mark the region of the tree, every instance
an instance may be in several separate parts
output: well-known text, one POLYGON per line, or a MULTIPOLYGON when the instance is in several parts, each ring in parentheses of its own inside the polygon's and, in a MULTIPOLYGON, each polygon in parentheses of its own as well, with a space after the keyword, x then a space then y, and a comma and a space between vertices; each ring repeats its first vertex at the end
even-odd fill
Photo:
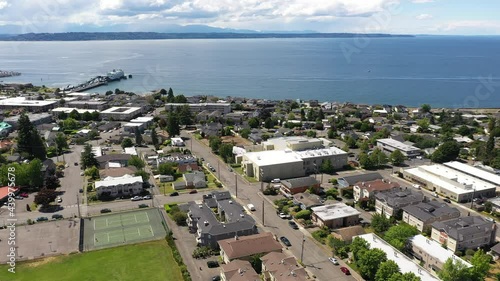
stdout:
POLYGON ((386 164, 387 164, 388 160, 388 158, 386 154, 378 148, 377 148, 371 153, 370 158, 371 162, 373 163, 376 168, 377 166, 377 168, 386 164))
POLYGON ((422 104, 421 107, 422 112, 427 113, 429 113, 431 110, 431 106, 428 104, 422 104))
POLYGON ((372 162, 372 158, 365 153, 364 154, 363 152, 359 154, 359 162, 361 166, 365 169, 373 169, 375 166, 376 165, 372 162))
POLYGON ((175 212, 172 216, 173 220, 175 221, 177 225, 182 226, 186 225, 187 214, 185 212, 179 211, 177 212, 175 212))
POLYGON ((56 176, 55 169, 51 168, 49 168, 46 172, 45 181, 44 179, 45 187, 45 188, 50 189, 56 189, 60 184, 59 178, 56 176))
POLYGON ((139 145, 142 144, 143 138, 142 140, 142 136, 140 131, 136 126, 135 131, 135 143, 139 145))
POLYGON ((173 91, 170 87, 167 94, 167 98, 166 101, 169 103, 173 103, 175 98, 173 91))
POLYGON ((490 269, 491 265, 490 264, 492 260, 492 256, 488 254, 484 253, 483 249, 478 249, 480 250, 476 251, 470 261, 473 266, 474 267, 470 268, 471 272, 471 276, 472 276, 477 280, 485 280, 485 278, 490 269))
POLYGON ((473 134, 473 130, 469 129, 469 127, 465 125, 462 125, 457 131, 457 133, 461 135, 462 136, 467 136, 471 134, 472 132, 473 134))
POLYGON ((219 153, 219 149, 222 144, 222 141, 220 137, 216 136, 213 136, 209 137, 209 145, 213 153, 219 153))
POLYGON ((462 262, 459 260, 455 260, 451 258, 448 258, 444 264, 442 268, 438 273, 439 278, 444 281, 468 280, 472 280, 470 278, 470 272, 466 265, 462 262))
POLYGON ((387 260, 389 261, 382 262, 379 267, 376 273, 375 277, 375 281, 385 281, 387 280, 393 275, 400 272, 399 266, 393 261, 391 260, 387 260))
POLYGON ((251 130, 247 128, 242 130, 241 130, 240 134, 242 138, 248 139, 249 136, 251 132, 251 130))
POLYGON ((363 252, 369 250, 368 243, 365 239, 359 237, 355 237, 352 242, 350 246, 351 252, 352 250, 354 260, 357 261, 362 253, 363 252))
POLYGON ((180 95, 175 96, 174 101, 174 103, 187 103, 187 98, 183 95, 182 94, 180 95))
POLYGON ((27 164, 25 164, 26 170, 26 174, 28 177, 28 182, 31 187, 37 188, 42 186, 43 184, 44 179, 44 175, 42 171, 41 171, 43 167, 42 161, 39 159, 35 158, 27 164))
POLYGON ((487 201, 488 202, 484 203, 484 209, 485 207, 484 211, 488 213, 491 213, 493 208, 493 204, 491 202, 487 201))
POLYGON ((460 145, 455 141, 447 141, 440 145, 433 154, 431 158, 433 162, 440 163, 448 162, 456 159, 458 156, 460 152, 460 145))
POLYGON ((406 159, 406 158, 400 150, 396 150, 391 153, 389 158, 393 165, 398 166, 402 165, 406 159))
POLYGON ((222 144, 221 144, 218 150, 219 154, 226 163, 232 163, 233 161, 233 145, 229 143, 224 143, 222 144))
POLYGON ((186 104, 179 108, 178 115, 179 124, 186 125, 191 125, 193 122, 193 117, 190 110, 190 107, 186 104))
POLYGON ((356 263, 360 271, 361 275, 365 278, 370 280, 374 280, 376 274, 379 266, 383 262, 387 261, 387 257, 385 252, 377 248, 373 248, 375 249, 371 249, 361 252, 361 253, 356 263))
POLYGON ((390 220, 383 214, 375 213, 372 217, 371 225, 377 234, 379 234, 383 233, 388 230, 391 225, 390 220))
POLYGON ((58 133, 56 136, 55 141, 57 152, 57 154, 62 154, 65 150, 69 148, 69 146, 66 137, 63 133, 58 133))
POLYGON ((419 231, 414 227, 404 223, 390 227, 385 233, 384 236, 384 240, 385 240, 394 247, 399 250, 403 250, 407 240, 411 237, 419 234, 419 231))
POLYGON ((334 172, 334 168, 332 164, 330 159, 325 159, 327 160, 323 161, 320 167, 320 171, 321 173, 332 174, 334 172))
POLYGON ((71 118, 75 120, 81 120, 81 117, 79 112, 76 109, 72 110, 69 114, 69 118, 71 118))
POLYGON ((129 138, 124 138, 121 144, 121 146, 122 148, 133 147, 134 143, 133 145, 133 141, 129 138))
POLYGON ((172 177, 175 173, 175 168, 173 163, 161 163, 158 168, 158 172, 162 175, 172 175, 172 177))
POLYGON ((369 145, 368 141, 363 141, 359 147, 362 152, 367 153, 369 150, 369 145))
POLYGON ((46 157, 46 149, 45 145, 40 136, 38 131, 31 122, 26 114, 22 113, 18 120, 18 129, 17 146, 18 152, 27 157, 31 159, 36 158, 44 160, 46 157))
POLYGON ((264 127, 268 129, 270 129, 274 127, 274 123, 272 119, 270 118, 266 118, 264 123, 264 127))
POLYGON ((100 178, 99 169, 95 166, 93 166, 86 169, 85 170, 84 175, 89 177, 93 180, 98 180, 100 178))
POLYGON ((143 186, 149 184, 149 182, 148 181, 150 176, 149 173, 148 173, 142 169, 141 169, 137 171, 136 171, 134 175, 137 176, 141 176, 143 181, 143 186))
POLYGON ((158 136, 156 131, 156 127, 153 127, 151 130, 151 139, 152 143, 155 148, 158 148, 159 140, 158 141, 158 136))
POLYGON ((137 156, 136 155, 132 155, 130 159, 128 160, 128 164, 129 166, 133 166, 137 168, 139 170, 143 168, 144 168, 145 164, 144 161, 137 156))
POLYGON ((92 153, 92 148, 90 144, 86 144, 82 153, 81 154, 81 165, 82 169, 86 169, 94 166, 97 167, 99 166, 99 163, 96 158, 93 152, 92 153))
POLYGON ((356 142, 354 138, 350 136, 347 136, 345 140, 346 145, 350 148, 356 148, 356 142))
POLYGON ((429 119, 425 118, 424 118, 417 121, 417 125, 419 126, 418 131, 424 133, 428 131, 430 124, 429 119))
POLYGON ((57 194, 54 190, 50 189, 43 188, 36 194, 34 198, 34 202, 39 205, 46 206, 48 205, 56 199, 57 195, 57 194))
POLYGON ((311 213, 312 213, 311 211, 306 209, 307 210, 302 210, 296 213, 295 216, 296 219, 302 219, 306 220, 310 219, 311 213))
POLYGON ((255 254, 251 256, 249 261, 252 267, 258 275, 262 273, 262 264, 261 257, 262 257, 265 255, 262 253, 258 254, 255 254))
POLYGON ((307 137, 311 138, 315 138, 316 136, 316 131, 310 130, 309 131, 308 130, 306 134, 307 136, 307 137))
POLYGON ((63 122, 63 128, 66 130, 74 130, 79 128, 79 124, 75 119, 70 117, 70 118, 65 119, 63 122))
POLYGON ((166 130, 170 137, 173 137, 180 134, 180 128, 179 121, 176 115, 171 112, 168 113, 166 124, 166 130))
POLYGON ((421 281, 421 278, 416 276, 413 272, 406 272, 408 273, 400 274, 402 273, 397 273, 391 276, 387 281, 421 281))
POLYGON ((254 117, 253 117, 248 120, 248 125, 252 128, 258 128, 260 123, 259 119, 254 117))
POLYGON ((329 129, 327 133, 327 137, 330 139, 331 139, 335 138, 337 134, 336 135, 336 131, 332 129, 329 129))

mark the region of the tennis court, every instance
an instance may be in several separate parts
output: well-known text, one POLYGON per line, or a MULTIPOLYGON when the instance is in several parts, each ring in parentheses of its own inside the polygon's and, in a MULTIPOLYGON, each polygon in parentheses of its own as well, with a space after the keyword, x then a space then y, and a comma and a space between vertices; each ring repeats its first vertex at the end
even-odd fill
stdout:
POLYGON ((162 215, 158 209, 143 209, 135 211, 122 213, 109 214, 88 218, 84 220, 84 250, 88 250, 105 248, 120 245, 133 243, 164 238, 166 234, 165 225, 162 215))

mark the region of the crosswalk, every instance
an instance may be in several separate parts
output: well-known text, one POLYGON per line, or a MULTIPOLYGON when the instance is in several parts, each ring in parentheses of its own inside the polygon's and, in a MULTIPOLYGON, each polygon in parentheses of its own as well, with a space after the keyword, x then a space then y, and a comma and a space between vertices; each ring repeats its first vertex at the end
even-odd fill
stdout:
POLYGON ((66 209, 70 208, 74 208, 78 207, 78 204, 73 204, 75 205, 67 205, 62 207, 66 209))

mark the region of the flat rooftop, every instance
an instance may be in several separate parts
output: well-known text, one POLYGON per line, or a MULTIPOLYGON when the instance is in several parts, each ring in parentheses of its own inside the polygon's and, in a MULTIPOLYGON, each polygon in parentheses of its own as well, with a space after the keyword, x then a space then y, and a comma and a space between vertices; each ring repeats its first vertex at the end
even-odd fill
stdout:
POLYGON ((303 159, 313 158, 325 156, 338 155, 347 155, 347 152, 335 147, 331 147, 329 148, 317 149, 300 151, 296 151, 297 154, 303 159))
POLYGON ((311 209, 321 220, 325 221, 357 215, 360 215, 360 212, 344 203, 337 203, 329 205, 316 207, 311 208, 311 209))
POLYGON ((419 151, 420 149, 417 147, 405 144, 399 141, 393 139, 388 138, 384 139, 380 139, 376 141, 384 144, 398 149, 404 151, 415 151, 415 150, 419 151))
POLYGON ((25 97, 16 97, 12 98, 8 98, 0 100, 0 107, 1 105, 8 106, 15 106, 26 107, 24 106, 33 107, 40 107, 55 104, 59 102, 58 100, 28 100, 27 101, 25 97))
POLYGON ((461 262, 468 267, 472 267, 471 264, 463 260, 454 254, 454 252, 448 249, 443 248, 442 245, 435 241, 427 238, 420 234, 410 238, 411 243, 421 249, 426 251, 426 253, 435 258, 439 260, 440 262, 445 263, 447 259, 451 258, 455 261, 459 260, 461 262))
POLYGON ((376 248, 381 250, 385 252, 388 260, 392 260, 399 266, 401 273, 412 272, 423 281, 440 280, 427 271, 422 267, 415 263, 409 258, 405 255, 390 245, 382 239, 373 233, 361 235, 354 237, 359 237, 367 241, 370 249, 376 248))
POLYGON ((491 189, 497 186, 472 176, 436 163, 435 165, 425 165, 415 168, 405 170, 406 173, 425 179, 431 182, 457 194, 466 194, 474 191, 491 189))
POLYGON ((153 121, 154 117, 138 117, 129 121, 131 122, 142 123, 149 122, 153 121))
POLYGON ((291 163, 301 163, 304 161, 296 153, 292 151, 276 150, 269 150, 271 151, 253 152, 249 152, 244 155, 251 161, 255 163, 259 166, 275 165, 291 163))
POLYGON ((143 182, 142 177, 143 176, 136 176, 134 177, 132 176, 127 175, 122 177, 116 178, 105 178, 104 180, 98 181, 95 182, 95 188, 104 187, 114 186, 119 185, 131 184, 139 182, 143 182))
POLYGON ((99 110, 91 109, 81 109, 75 108, 63 107, 59 107, 51 110, 53 112, 63 112, 68 114, 72 112, 74 110, 79 113, 82 114, 86 112, 92 113, 93 112, 99 112, 99 110))
POLYGON ((141 108, 139 107, 112 107, 101 112, 101 113, 106 114, 129 114, 139 110, 141 110, 141 108))
POLYGON ((490 183, 491 184, 498 186, 500 186, 500 176, 497 175, 476 167, 465 164, 460 162, 454 161, 450 162, 449 162, 442 164, 448 167, 461 172, 475 177, 490 183))
POLYGON ((282 150, 289 149, 288 144, 307 143, 318 143, 318 145, 322 144, 322 140, 315 138, 309 138, 301 136, 293 136, 289 137, 285 137, 273 138, 267 140, 264 144, 273 144, 275 150, 282 150))
POLYGON ((144 123, 134 123, 131 122, 123 124, 123 127, 139 127, 144 125, 144 123))

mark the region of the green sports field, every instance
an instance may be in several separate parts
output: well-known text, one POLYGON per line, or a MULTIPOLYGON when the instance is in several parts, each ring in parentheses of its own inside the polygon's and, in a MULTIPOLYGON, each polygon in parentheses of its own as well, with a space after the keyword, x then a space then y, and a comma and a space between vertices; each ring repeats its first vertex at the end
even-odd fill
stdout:
POLYGON ((164 238, 162 240, 146 242, 143 243, 93 251, 84 253, 43 259, 32 262, 26 262, 17 264, 16 273, 14 274, 7 272, 8 267, 4 265, 0 265, 0 280, 4 281, 51 281, 55 280, 62 281, 136 281, 140 280, 157 281, 178 281, 183 280, 180 270, 172 255, 172 252, 164 238))

